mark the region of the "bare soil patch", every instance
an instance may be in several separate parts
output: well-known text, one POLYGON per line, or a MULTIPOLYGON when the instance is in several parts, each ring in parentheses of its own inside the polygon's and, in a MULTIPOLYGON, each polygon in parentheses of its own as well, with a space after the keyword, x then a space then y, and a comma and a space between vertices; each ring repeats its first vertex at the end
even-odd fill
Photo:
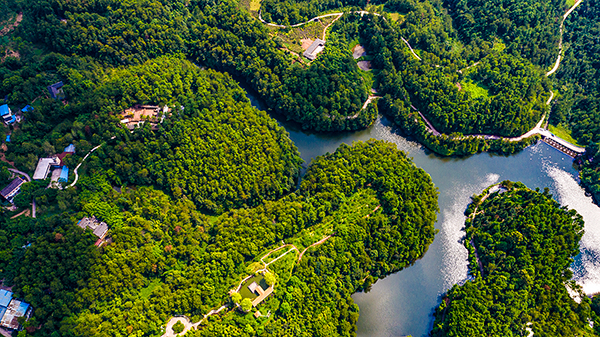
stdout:
POLYGON ((364 71, 370 71, 372 69, 371 62, 369 61, 360 61, 356 63, 360 69, 364 71))
POLYGON ((353 53, 353 58, 355 59, 359 59, 359 58, 367 55, 365 50, 364 47, 359 44, 355 46, 352 51, 353 53))
POLYGON ((0 29, 0 36, 4 36, 5 35, 9 32, 17 27, 19 27, 18 26, 22 20, 23 15, 21 14, 23 13, 19 13, 16 18, 15 22, 13 24, 9 24, 5 26, 1 31, 0 29))
POLYGON ((312 44, 314 40, 310 39, 302 39, 300 40, 302 44, 302 48, 304 51, 308 49, 308 47, 312 44))

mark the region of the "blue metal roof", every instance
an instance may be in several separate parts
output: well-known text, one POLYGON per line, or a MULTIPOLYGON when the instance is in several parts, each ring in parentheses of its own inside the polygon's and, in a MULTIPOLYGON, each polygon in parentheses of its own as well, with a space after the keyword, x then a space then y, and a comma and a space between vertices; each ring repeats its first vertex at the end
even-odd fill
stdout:
POLYGON ((68 176, 69 170, 67 166, 62 166, 62 168, 60 176, 58 180, 60 182, 67 182, 68 180, 68 176))
POLYGON ((31 105, 27 105, 22 109, 20 110, 23 112, 29 112, 34 110, 34 109, 31 105))
POLYGON ((2 318, 7 309, 6 307, 1 307, 0 305, 0 318, 2 318))
POLYGON ((6 115, 10 113, 9 110, 9 108, 7 104, 3 104, 5 105, 0 106, 0 116, 2 116, 6 115))
POLYGON ((65 146, 64 152, 68 152, 73 153, 75 152, 75 146, 72 144, 71 144, 66 147, 65 146))
MULTIPOLYGON (((12 298, 13 293, 9 291, 0 289, 0 307, 7 307, 9 304, 12 298)), ((0 315, 1 318, 3 316, 1 315, 0 315)))
POLYGON ((6 137, 6 142, 10 142, 11 137, 12 136, 8 135, 6 137))

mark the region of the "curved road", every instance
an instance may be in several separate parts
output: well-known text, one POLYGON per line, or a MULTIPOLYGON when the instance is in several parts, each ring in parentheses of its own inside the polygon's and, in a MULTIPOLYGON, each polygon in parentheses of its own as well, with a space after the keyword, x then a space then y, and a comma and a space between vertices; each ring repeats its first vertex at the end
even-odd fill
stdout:
MULTIPOLYGON (((84 157, 81 161, 76 167, 74 171, 75 177, 74 181, 67 187, 72 187, 77 183, 78 179, 78 170, 79 168, 82 164, 88 157, 89 155, 104 144, 104 143, 101 144, 91 149, 84 157)), ((115 137, 111 138, 112 139, 115 137)))
POLYGON ((554 66, 545 76, 549 76, 556 72, 560 65, 562 51, 563 43, 563 38, 564 22, 566 19, 576 7, 580 5, 583 0, 578 0, 563 16, 560 27, 560 28, 559 51, 557 59, 554 66))

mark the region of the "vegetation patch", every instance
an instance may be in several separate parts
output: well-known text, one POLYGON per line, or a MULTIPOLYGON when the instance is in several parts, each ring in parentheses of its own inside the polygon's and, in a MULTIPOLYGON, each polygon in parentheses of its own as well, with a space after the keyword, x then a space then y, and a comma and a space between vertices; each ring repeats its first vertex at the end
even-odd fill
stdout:
POLYGON ((577 140, 573 138, 571 130, 567 128, 563 123, 556 125, 548 125, 548 130, 555 135, 574 145, 578 146, 582 146, 577 142, 577 140))
POLYGON ((575 255, 579 254, 579 241, 582 237, 584 224, 581 216, 574 210, 568 210, 553 199, 546 188, 543 193, 530 190, 520 183, 505 181, 500 185, 505 188, 490 194, 485 193, 474 197, 474 203, 469 206, 465 223, 466 233, 465 245, 469 252, 469 267, 472 279, 461 285, 456 285, 445 295, 436 311, 432 336, 490 336, 527 335, 530 328, 535 335, 550 336, 595 336, 594 331, 590 326, 590 300, 581 293, 571 280, 572 274, 569 268, 575 255), (574 289, 583 299, 580 304, 571 299, 566 286, 574 289), (563 308, 559 312, 553 308, 563 308))
POLYGON ((470 78, 461 82, 461 88, 470 94, 473 99, 480 99, 478 98, 484 99, 484 100, 489 98, 489 90, 479 83, 475 82, 471 79, 470 78))

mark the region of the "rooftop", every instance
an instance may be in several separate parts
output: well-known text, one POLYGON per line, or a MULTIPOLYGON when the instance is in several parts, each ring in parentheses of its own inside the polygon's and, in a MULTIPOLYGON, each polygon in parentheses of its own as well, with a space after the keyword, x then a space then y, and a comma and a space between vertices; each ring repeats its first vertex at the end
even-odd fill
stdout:
POLYGON ((99 221, 95 216, 92 217, 87 217, 80 220, 77 224, 80 227, 85 230, 86 228, 90 228, 96 236, 102 239, 106 234, 108 230, 108 225, 104 222, 99 221))
POLYGON ((49 172, 51 166, 56 166, 60 165, 60 159, 54 157, 52 158, 42 158, 39 160, 35 171, 33 177, 34 180, 41 180, 46 179, 49 172))
POLYGON ((21 178, 22 177, 17 177, 8 185, 3 189, 0 192, 0 194, 3 198, 8 199, 14 196, 15 192, 15 190, 19 189, 21 185, 25 182, 25 179, 21 178))
POLYGON ((9 114, 11 113, 9 108, 7 104, 5 104, 0 106, 0 116, 4 116, 9 114))
POLYGON ((6 327, 10 329, 19 329, 19 324, 16 318, 25 316, 29 308, 29 304, 20 301, 13 298, 12 300, 7 308, 5 313, 2 318, 0 322, 0 326, 6 327))
POLYGON ((313 60, 316 58, 317 54, 321 52, 324 49, 325 41, 317 38, 314 41, 307 49, 303 54, 307 59, 313 60))
MULTIPOLYGON (((13 293, 7 290, 4 290, 0 289, 0 307, 7 307, 9 304, 12 298, 13 293)), ((1 314, 0 316, 1 318, 1 314)))

